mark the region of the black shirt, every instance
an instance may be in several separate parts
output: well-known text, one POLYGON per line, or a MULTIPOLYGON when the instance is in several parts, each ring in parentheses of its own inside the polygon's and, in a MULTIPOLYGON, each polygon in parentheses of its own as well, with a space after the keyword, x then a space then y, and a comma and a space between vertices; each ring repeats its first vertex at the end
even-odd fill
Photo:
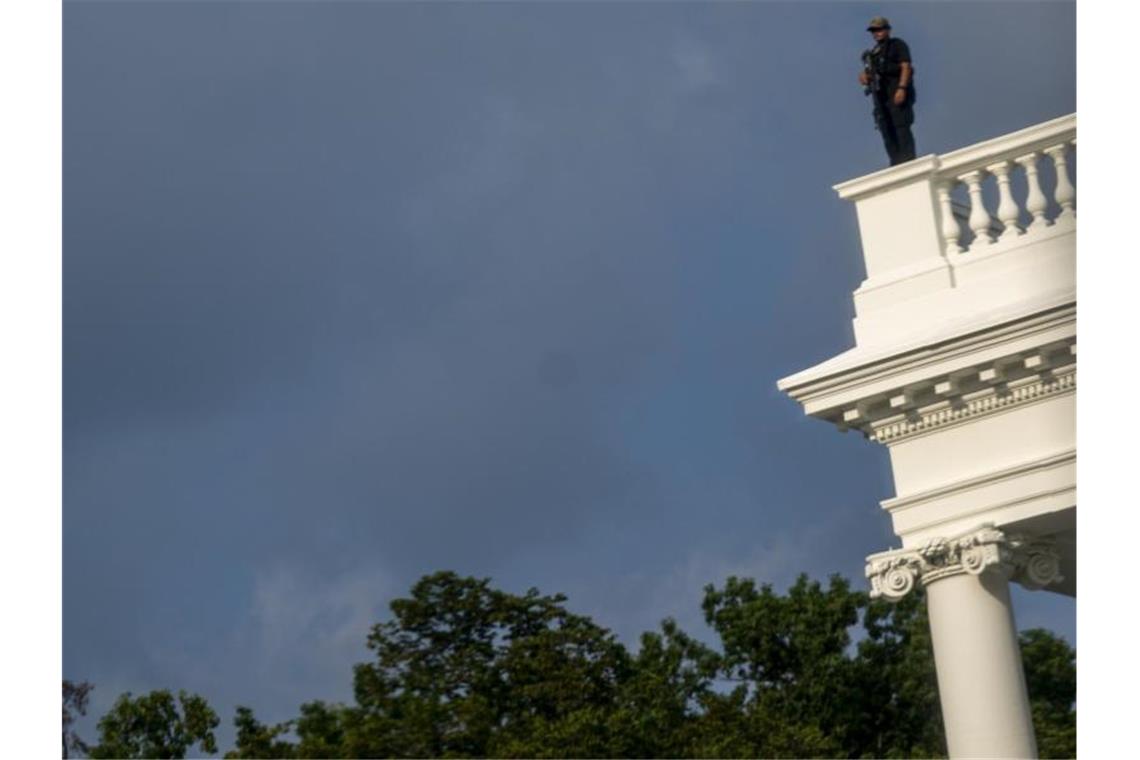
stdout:
POLYGON ((884 97, 890 97, 897 87, 901 76, 901 63, 911 63, 911 76, 907 86, 908 93, 907 102, 913 102, 914 96, 914 69, 908 45, 902 39, 889 37, 876 46, 872 53, 876 61, 878 72, 881 78, 880 94, 884 97))

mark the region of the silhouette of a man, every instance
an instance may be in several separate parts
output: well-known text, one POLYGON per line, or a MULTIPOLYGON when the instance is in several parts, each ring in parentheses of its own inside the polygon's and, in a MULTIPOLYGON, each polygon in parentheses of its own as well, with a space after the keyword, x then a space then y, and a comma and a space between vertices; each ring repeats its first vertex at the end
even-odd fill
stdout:
POLYGON ((885 17, 877 16, 870 21, 867 30, 873 35, 876 45, 864 55, 865 66, 859 77, 860 83, 870 90, 873 98, 875 123, 882 136, 891 166, 915 159, 915 141, 910 128, 914 121, 913 105, 915 101, 914 69, 908 45, 902 39, 892 38, 890 22, 885 17))

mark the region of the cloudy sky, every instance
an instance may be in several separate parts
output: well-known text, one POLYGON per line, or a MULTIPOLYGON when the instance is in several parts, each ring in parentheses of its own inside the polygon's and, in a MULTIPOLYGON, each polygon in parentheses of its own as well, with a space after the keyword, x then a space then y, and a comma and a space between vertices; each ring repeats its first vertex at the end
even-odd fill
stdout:
MULTIPOLYGON (((830 185, 884 167, 886 158, 856 78, 868 18, 883 12, 916 56, 918 153, 945 151, 1076 110, 1073 3, 668 3, 70 2, 64 12, 64 677, 95 682, 95 716, 120 692, 179 687, 203 693, 229 723, 235 704, 252 704, 264 719, 285 720, 307 699, 346 700, 368 628, 419 575, 441 569, 492 578, 505 589, 556 591, 630 642, 667 615, 701 636, 701 586, 739 573, 784 587, 800 572, 861 578, 864 556, 897 544, 877 502, 893 494, 885 450, 812 420, 775 388, 775 381, 852 345, 850 293, 864 277, 853 208, 837 199, 830 185)), ((1018 624, 1047 626, 1076 641, 1072 599, 1017 592, 1018 624)))

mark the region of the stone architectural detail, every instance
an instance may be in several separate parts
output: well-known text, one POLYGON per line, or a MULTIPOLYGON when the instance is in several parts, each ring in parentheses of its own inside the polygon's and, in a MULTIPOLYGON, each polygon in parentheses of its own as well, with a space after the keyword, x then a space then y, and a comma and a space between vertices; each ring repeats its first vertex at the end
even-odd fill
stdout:
POLYGON ((1036 373, 1012 382, 990 382, 986 388, 969 394, 947 394, 946 400, 913 410, 899 419, 895 417, 867 426, 863 432, 870 439, 884 443, 962 421, 968 418, 1009 408, 1016 405, 1031 402, 1053 394, 1076 391, 1075 362, 1048 373, 1036 373))
MULTIPOLYGON (((1068 177, 1067 152, 1076 142, 1072 140, 1050 145, 1025 155, 1016 156, 1010 151, 1003 151, 994 163, 979 166, 972 155, 968 160, 971 170, 943 181, 940 187, 940 199, 944 194, 946 201, 941 203, 941 214, 947 253, 965 253, 999 242, 1008 242, 1028 232, 1034 233, 1057 223, 1075 222, 1076 189, 1068 177), (958 182, 965 186, 969 198, 967 223, 973 235, 973 244, 965 248, 957 246, 960 235, 959 223, 953 214, 946 213, 950 194, 958 182), (1044 155, 1052 164, 1058 180, 1052 199, 1061 209, 1054 219, 1047 219, 1045 215, 1049 204, 1040 184, 1038 166, 1044 155), (1011 183, 1011 172, 1015 164, 1025 170, 1027 190, 1024 206, 1015 199, 1011 183), (994 216, 987 210, 982 197, 982 184, 988 175, 994 178, 999 200, 994 216), (1024 227, 1020 220, 1023 209, 1032 221, 1024 227)), ((957 153, 943 158, 944 163, 953 167, 957 153)))
POLYGON ((1010 584, 1076 596, 1076 251, 1075 116, 1071 114, 940 155, 930 155, 836 185, 840 197, 853 203, 858 219, 866 277, 853 292, 855 345, 847 351, 779 381, 778 387, 802 405, 806 414, 887 448, 896 492, 881 502, 903 547, 869 556, 865 570, 874 596, 897 601, 920 585, 924 588, 950 757, 1033 757, 1036 749, 1009 588, 1010 584))
POLYGON ((867 559, 866 574, 872 586, 871 598, 881 597, 894 601, 902 598, 912 591, 918 582, 927 585, 945 577, 960 574, 978 575, 989 570, 999 571, 1028 587, 1038 589, 1063 580, 1058 551, 1051 542, 1034 540, 1021 536, 1009 536, 992 525, 986 525, 967 533, 947 539, 940 538, 930 539, 919 548, 895 550, 872 555, 867 559))

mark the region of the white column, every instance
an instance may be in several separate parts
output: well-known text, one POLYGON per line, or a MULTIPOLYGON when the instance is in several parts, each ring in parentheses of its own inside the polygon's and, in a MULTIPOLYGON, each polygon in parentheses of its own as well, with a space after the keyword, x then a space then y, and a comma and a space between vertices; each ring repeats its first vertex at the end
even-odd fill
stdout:
POLYGON ((866 573, 872 584, 871 596, 899 600, 920 583, 926 588, 933 647, 948 751, 951 758, 1036 758, 1034 731, 1009 592, 1009 581, 1012 576, 1029 588, 1041 588, 1061 580, 1055 547, 1020 536, 1009 536, 988 524, 969 532, 949 539, 933 539, 919 548, 885 552, 868 557, 866 573))
POLYGON ((950 758, 1035 758, 1037 754, 1033 727, 1006 574, 996 568, 977 575, 963 573, 942 578, 926 585, 928 611, 941 705, 950 758))

